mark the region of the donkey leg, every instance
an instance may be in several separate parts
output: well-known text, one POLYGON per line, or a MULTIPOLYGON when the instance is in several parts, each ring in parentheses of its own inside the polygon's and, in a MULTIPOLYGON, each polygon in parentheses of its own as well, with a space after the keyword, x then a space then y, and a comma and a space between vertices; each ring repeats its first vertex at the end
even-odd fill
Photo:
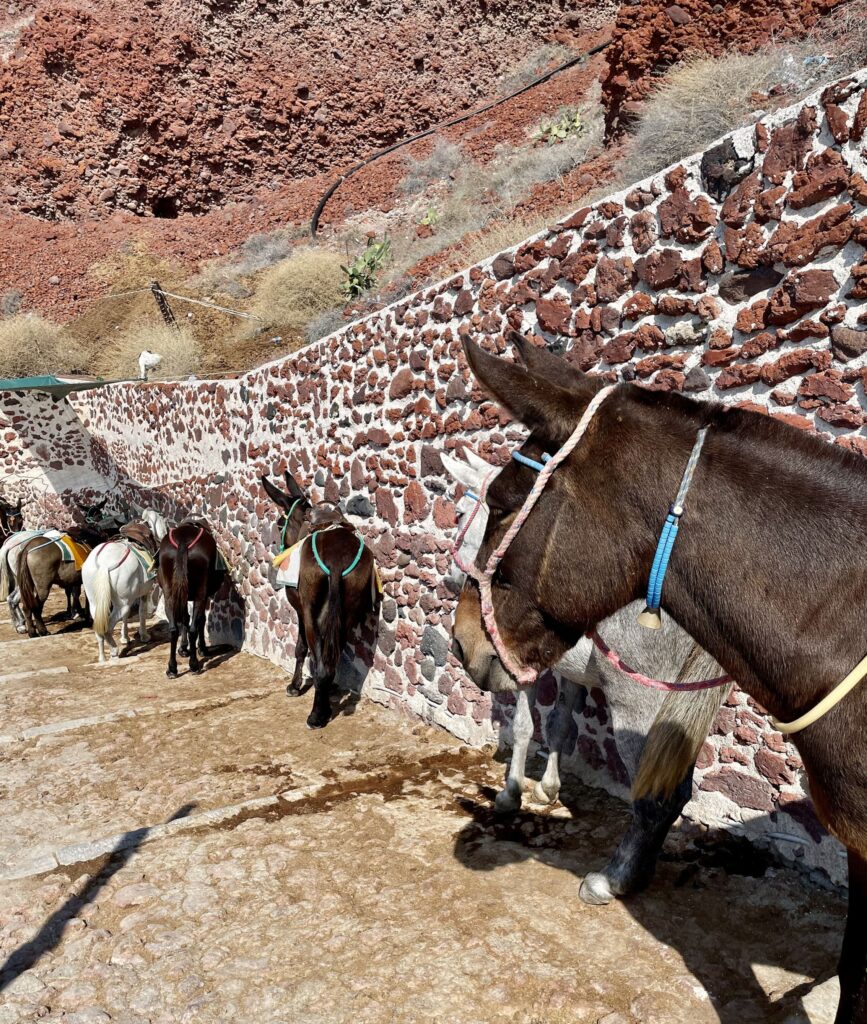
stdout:
POLYGON ((173 615, 168 602, 166 608, 166 614, 169 633, 169 641, 170 651, 166 674, 168 678, 177 678, 178 674, 177 665, 178 641, 180 629, 178 624, 173 615))
POLYGON ((204 629, 205 623, 204 603, 196 602, 193 609, 188 634, 189 656, 189 664, 190 672, 197 673, 201 672, 203 667, 199 659, 199 649, 201 641, 201 633, 204 629))
POLYGON ((10 594, 7 601, 10 611, 10 615, 15 628, 18 633, 24 633, 27 631, 25 619, 21 606, 20 590, 16 587, 10 594))
POLYGON ((513 749, 506 780, 505 786, 495 797, 495 812, 499 814, 514 814, 521 808, 527 751, 534 732, 532 710, 535 704, 536 686, 527 686, 518 688, 516 709, 513 724, 513 749))
POLYGON ((579 690, 578 685, 568 680, 563 680, 557 704, 552 714, 548 719, 549 727, 548 737, 549 755, 546 769, 542 778, 535 786, 533 792, 533 800, 540 803, 552 803, 557 800, 560 789, 559 761, 572 725, 572 712, 579 690))
POLYGON ((301 694, 302 690, 302 681, 304 664, 308 654, 309 649, 306 634, 303 627, 303 623, 300 623, 298 637, 295 649, 295 663, 292 681, 286 688, 287 694, 291 696, 297 696, 301 694))
POLYGON ((307 719, 307 727, 313 729, 324 728, 331 719, 331 699, 335 670, 330 670, 325 666, 317 665, 314 671, 314 698, 313 707, 307 719))
POLYGON ((692 766, 671 797, 658 799, 643 798, 632 803, 632 822, 608 864, 599 872, 588 873, 578 893, 583 902, 596 905, 608 904, 615 897, 636 893, 646 887, 653 878, 658 857, 667 834, 691 796, 693 770, 692 766))
POLYGON ((867 916, 867 861, 851 848, 848 852, 849 880, 849 900, 847 920, 839 966, 839 977, 841 993, 835 1024, 863 1024, 867 1019, 867 931, 863 925, 867 916))
POLYGON ((146 595, 139 597, 139 630, 138 637, 139 641, 145 643, 149 641, 150 637, 147 627, 148 605, 148 600, 146 595))

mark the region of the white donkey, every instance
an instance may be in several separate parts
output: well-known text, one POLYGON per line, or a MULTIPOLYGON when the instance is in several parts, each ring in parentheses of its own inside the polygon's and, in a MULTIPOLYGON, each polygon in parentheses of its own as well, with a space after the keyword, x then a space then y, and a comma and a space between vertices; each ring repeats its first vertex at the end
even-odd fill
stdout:
POLYGON ((155 510, 145 510, 140 513, 142 520, 121 528, 121 535, 94 548, 82 567, 82 579, 98 643, 100 663, 105 661, 105 641, 109 646, 111 659, 118 657, 121 651, 114 639, 114 626, 121 623, 121 643, 125 646, 130 642, 126 624, 137 601, 139 610, 139 641, 148 642, 147 620, 153 603, 150 599, 156 587, 156 555, 159 544, 169 530, 166 520, 155 510))
MULTIPOLYGON (((556 666, 562 680, 558 701, 547 722, 549 753, 545 773, 533 789, 533 800, 546 803, 556 800, 560 789, 559 761, 572 725, 572 713, 580 694, 583 706, 587 690, 597 686, 605 694, 618 753, 633 785, 652 724, 662 711, 655 733, 669 721, 684 743, 689 737, 706 736, 729 688, 725 686, 703 691, 666 693, 639 685, 612 665, 585 637, 556 666)), ((666 835, 692 794, 692 767, 670 798, 643 798, 632 802, 632 823, 606 867, 600 871, 587 874, 578 893, 584 902, 598 905, 640 890, 650 882, 666 835)), ((635 601, 598 625, 598 633, 631 667, 660 680, 702 679, 722 675, 718 665, 667 615, 660 630, 647 630, 636 623, 644 604, 635 601)), ((520 686, 502 669, 496 691, 516 691, 517 706, 513 722, 513 751, 504 789, 496 796, 495 809, 503 815, 520 810, 525 784, 525 762, 534 730, 532 712, 536 696, 536 686, 520 686)), ((498 470, 465 447, 466 463, 442 453, 441 457, 447 472, 470 491, 457 503, 462 525, 475 505, 486 477, 498 470)), ((460 549, 465 560, 474 561, 482 544, 488 517, 486 507, 479 508, 460 549)), ((463 584, 464 576, 455 569, 454 581, 463 584)))

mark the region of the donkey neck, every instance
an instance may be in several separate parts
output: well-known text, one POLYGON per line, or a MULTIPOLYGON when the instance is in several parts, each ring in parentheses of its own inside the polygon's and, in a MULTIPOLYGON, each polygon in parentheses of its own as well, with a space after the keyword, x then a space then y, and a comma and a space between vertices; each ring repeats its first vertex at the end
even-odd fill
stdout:
POLYGON ((860 553, 867 526, 867 462, 760 416, 720 410, 713 423, 672 559, 664 602, 677 621, 731 673, 752 695, 780 719, 803 713, 828 691, 867 653, 867 630, 863 627, 867 586, 867 570, 860 553))

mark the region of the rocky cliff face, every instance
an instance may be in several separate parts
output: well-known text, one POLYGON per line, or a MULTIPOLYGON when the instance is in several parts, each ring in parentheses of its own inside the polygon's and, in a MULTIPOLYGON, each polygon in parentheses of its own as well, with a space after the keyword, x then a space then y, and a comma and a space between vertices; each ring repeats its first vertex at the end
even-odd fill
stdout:
POLYGON ((846 0, 732 0, 723 4, 712 0, 680 0, 676 4, 666 0, 627 0, 619 6, 611 47, 607 53, 609 69, 603 84, 603 100, 606 110, 606 126, 610 135, 620 133, 636 113, 641 102, 650 92, 657 76, 689 55, 696 54, 721 55, 730 50, 751 52, 773 41, 804 37, 820 20, 846 0))
POLYGON ((457 113, 496 93, 498 79, 545 40, 575 37, 612 19, 615 6, 610 0, 585 0, 564 17, 560 4, 545 0, 519 4, 465 0, 405 4, 399 0, 352 0, 348 3, 282 0, 150 0, 135 6, 110 0, 11 5, 0 28, 9 55, 0 66, 0 205, 45 219, 101 218, 118 209, 167 219, 250 198, 257 189, 337 167, 457 113))

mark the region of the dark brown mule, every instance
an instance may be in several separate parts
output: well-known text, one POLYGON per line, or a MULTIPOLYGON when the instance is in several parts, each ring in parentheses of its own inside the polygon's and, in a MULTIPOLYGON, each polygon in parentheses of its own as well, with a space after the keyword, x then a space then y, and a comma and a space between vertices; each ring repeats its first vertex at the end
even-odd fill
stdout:
MULTIPOLYGON (((58 585, 65 591, 67 598, 67 617, 77 617, 89 622, 89 615, 81 605, 82 573, 74 562, 63 561, 63 553, 58 544, 43 537, 36 537, 26 543, 19 557, 17 583, 20 594, 20 607, 23 614, 28 635, 32 638, 47 635, 48 631, 42 615, 45 604, 53 586, 58 585)), ((111 531, 84 527, 77 527, 64 532, 74 541, 90 549, 105 540, 111 531)))
POLYGON ((295 653, 296 662, 292 681, 286 691, 291 695, 300 694, 303 665, 308 652, 312 650, 312 666, 315 691, 313 708, 307 720, 309 728, 323 728, 331 718, 331 693, 341 654, 351 632, 372 613, 378 613, 380 603, 373 556, 354 530, 337 509, 323 505, 311 507, 303 492, 290 475, 285 474, 289 493, 282 492, 263 476, 262 481, 267 493, 285 511, 279 522, 284 549, 306 537, 310 538, 303 549, 297 590, 284 588, 299 620, 299 636, 295 653))
MULTIPOLYGON (((158 580, 164 596, 165 611, 169 627, 170 652, 166 675, 170 678, 177 678, 177 658, 179 633, 184 632, 184 640, 188 645, 190 672, 197 673, 202 670, 199 653, 204 660, 209 654, 205 638, 206 610, 208 602, 220 587, 224 576, 214 538, 205 524, 197 520, 187 520, 170 530, 160 544, 158 556, 158 580), (193 604, 192 615, 189 610, 189 602, 193 604)), ((183 641, 180 652, 184 654, 183 641)))
POLYGON ((14 506, 0 500, 0 543, 13 533, 23 530, 23 515, 21 502, 14 506))
MULTIPOLYGON (((644 593, 660 532, 700 428, 709 428, 665 581, 662 607, 756 699, 781 721, 793 720, 815 706, 867 653, 867 566, 862 549, 867 530, 867 460, 765 416, 623 384, 603 402, 576 450, 556 469, 528 519, 508 549, 493 580, 493 604, 500 637, 514 659, 538 669, 554 665, 587 629, 644 593)), ((849 913, 839 970, 842 993, 836 1023, 867 1022, 867 688, 866 680, 826 715, 793 737, 808 771, 816 811, 827 828, 847 846, 849 860, 849 913)), ((531 438, 552 454, 566 441, 601 383, 573 372, 570 385, 555 385, 544 368, 556 357, 520 342, 527 369, 466 345, 471 370, 491 394, 532 430, 531 438)), ((521 507, 502 476, 490 484, 488 529, 476 564, 483 566, 521 507)), ((480 684, 492 665, 470 667, 480 684)))

